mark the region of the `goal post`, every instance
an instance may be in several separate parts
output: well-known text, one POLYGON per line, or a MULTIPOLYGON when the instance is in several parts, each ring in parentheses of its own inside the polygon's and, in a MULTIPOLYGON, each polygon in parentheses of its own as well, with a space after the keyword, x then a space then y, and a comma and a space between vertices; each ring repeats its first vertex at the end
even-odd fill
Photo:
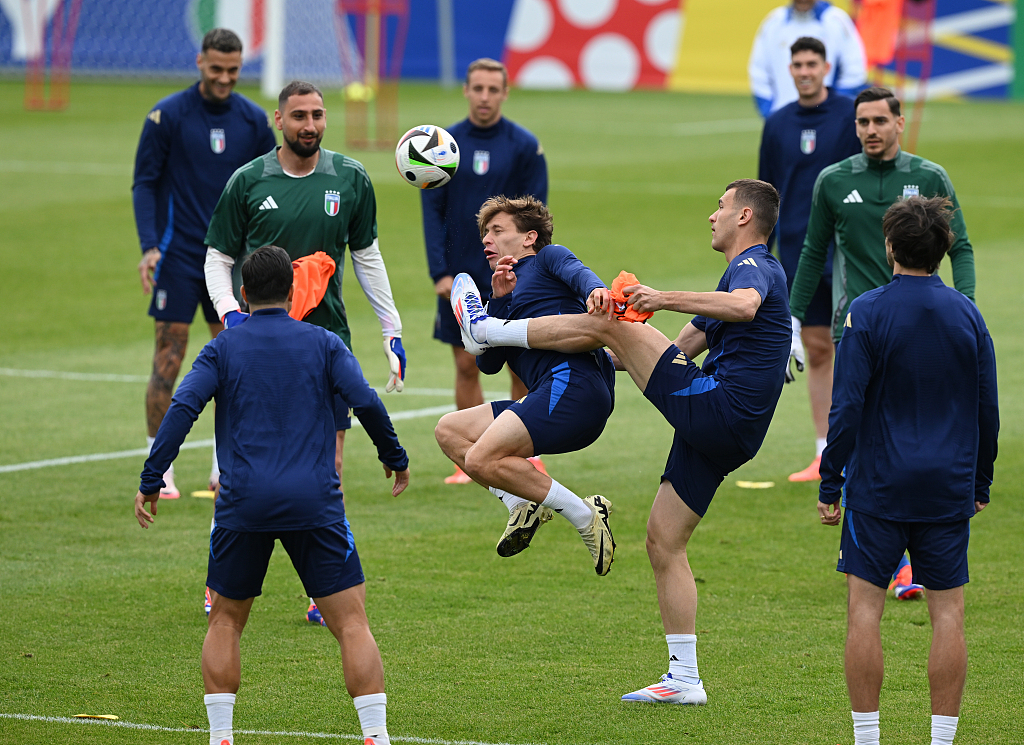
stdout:
POLYGON ((72 62, 72 51, 81 9, 81 0, 21 0, 21 15, 24 26, 26 50, 24 106, 26 110, 63 110, 68 106, 70 95, 70 73, 72 62))
POLYGON ((398 133, 398 83, 409 22, 409 0, 336 0, 337 34, 347 79, 343 94, 345 102, 346 144, 353 149, 393 149, 398 133))

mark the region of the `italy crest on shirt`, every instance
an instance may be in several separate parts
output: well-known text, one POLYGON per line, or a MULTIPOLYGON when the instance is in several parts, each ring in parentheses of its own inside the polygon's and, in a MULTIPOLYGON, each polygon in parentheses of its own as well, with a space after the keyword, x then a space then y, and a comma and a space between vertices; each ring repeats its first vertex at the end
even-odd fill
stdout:
POLYGON ((210 129, 210 142, 211 150, 216 154, 220 154, 224 152, 226 148, 226 142, 225 131, 222 129, 210 129))
POLYGON ((801 131, 800 149, 803 154, 808 155, 812 154, 815 150, 816 146, 816 129, 806 129, 801 131))
POLYGON ((483 150, 474 150, 473 165, 473 169, 474 173, 481 176, 486 174, 489 170, 490 156, 489 151, 483 150))
POLYGON ((329 190, 325 192, 325 199, 324 208, 327 215, 332 217, 337 215, 340 209, 340 192, 329 190))

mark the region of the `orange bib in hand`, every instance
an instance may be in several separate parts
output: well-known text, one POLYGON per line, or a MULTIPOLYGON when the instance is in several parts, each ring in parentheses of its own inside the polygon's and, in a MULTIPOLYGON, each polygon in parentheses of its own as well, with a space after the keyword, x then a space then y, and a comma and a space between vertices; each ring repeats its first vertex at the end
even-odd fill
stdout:
POLYGON ((622 288, 640 284, 635 275, 623 270, 613 282, 610 291, 613 304, 615 317, 623 321, 644 323, 652 316, 654 312, 639 312, 626 302, 626 297, 623 293, 622 288))
POLYGON ((334 274, 336 267, 335 261, 324 252, 318 251, 311 255, 300 258, 292 262, 294 290, 292 305, 288 315, 297 320, 302 320, 314 310, 320 303, 325 295, 330 277, 334 274))

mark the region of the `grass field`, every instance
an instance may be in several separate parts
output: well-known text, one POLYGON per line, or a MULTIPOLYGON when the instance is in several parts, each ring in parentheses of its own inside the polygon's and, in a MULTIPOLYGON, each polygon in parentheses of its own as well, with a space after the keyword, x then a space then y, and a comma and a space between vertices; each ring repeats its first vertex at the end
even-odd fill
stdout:
MULTIPOLYGON (((616 565, 606 578, 595 577, 585 548, 564 520, 547 525, 524 555, 501 560, 493 550, 506 518, 503 507, 477 486, 447 487, 440 482, 451 468, 431 436, 438 415, 419 411, 450 403, 451 353, 431 338, 434 301, 422 245, 418 195, 395 174, 390 153, 352 153, 366 164, 378 193, 380 240, 404 323, 410 391, 384 399, 410 452, 413 485, 396 500, 390 497, 369 440, 357 429, 346 445, 346 502, 368 580, 368 613, 385 661, 392 740, 568 745, 607 743, 853 743, 842 667, 846 583, 834 570, 840 532, 817 524, 815 486, 788 484, 785 475, 806 465, 814 444, 804 381, 786 387, 762 452, 725 481, 689 549, 699 588, 699 663, 710 696, 707 708, 625 705, 619 695, 654 681, 666 668, 666 651, 644 544, 644 525, 670 441, 670 429, 623 374, 618 378, 617 407, 603 438, 583 452, 546 458, 551 474, 581 494, 600 492, 615 502, 616 565), (776 482, 764 491, 739 489, 736 479, 776 482)), ((138 249, 130 204, 131 166, 143 117, 155 101, 181 85, 76 83, 66 113, 25 113, 20 83, 0 82, 0 319, 0 743, 206 743, 199 653, 206 626, 201 604, 212 503, 188 497, 160 504, 156 525, 144 533, 131 514, 142 456, 13 471, 6 466, 56 458, 132 450, 144 446, 143 400, 154 331, 137 278, 138 249), (9 716, 65 717, 104 713, 157 729, 131 729, 9 716), (23 370, 87 375, 25 378, 23 370)), ((514 92, 505 111, 540 136, 548 156, 556 238, 608 280, 625 268, 659 289, 713 289, 725 265, 709 246, 708 217, 729 180, 755 175, 760 123, 746 97, 514 92)), ((945 166, 957 188, 976 253, 979 303, 995 338, 1001 386, 1002 430, 991 507, 973 522, 967 606, 970 669, 957 743, 1020 743, 1024 737, 1024 339, 1020 329, 1024 195, 1024 106, 994 103, 929 105, 917 151, 945 166)), ((234 716, 238 745, 320 741, 321 736, 356 739, 358 722, 343 686, 336 644, 326 630, 305 624, 303 590, 282 550, 277 553, 243 639, 243 682, 234 716)), ((883 743, 929 743, 926 667, 929 627, 925 603, 889 600, 882 625, 887 674, 881 705, 883 743)), ((465 115, 459 92, 409 84, 401 90, 401 124, 450 123, 465 115)), ((373 385, 387 381, 377 322, 355 283, 346 288, 356 353, 373 385)), ((206 447, 183 451, 176 465, 182 493, 205 487, 210 455, 206 447)), ((344 151, 341 98, 331 93, 325 147, 344 151)), ((672 335, 687 319, 662 312, 652 322, 672 335)), ((210 412, 202 416, 190 440, 212 436, 210 412)), ((200 323, 188 351, 192 359, 204 341, 200 323)), ((486 380, 488 391, 506 390, 507 377, 486 380)))

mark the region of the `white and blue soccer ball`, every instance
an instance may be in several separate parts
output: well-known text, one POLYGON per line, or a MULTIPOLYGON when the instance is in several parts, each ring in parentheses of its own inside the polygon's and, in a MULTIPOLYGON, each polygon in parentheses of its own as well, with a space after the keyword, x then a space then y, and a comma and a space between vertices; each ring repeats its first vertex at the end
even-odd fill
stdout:
POLYGON ((443 186, 449 182, 457 170, 460 158, 458 145, 452 136, 443 128, 432 125, 421 125, 411 129, 400 138, 396 150, 396 166, 404 181, 420 189, 431 189, 443 186))

